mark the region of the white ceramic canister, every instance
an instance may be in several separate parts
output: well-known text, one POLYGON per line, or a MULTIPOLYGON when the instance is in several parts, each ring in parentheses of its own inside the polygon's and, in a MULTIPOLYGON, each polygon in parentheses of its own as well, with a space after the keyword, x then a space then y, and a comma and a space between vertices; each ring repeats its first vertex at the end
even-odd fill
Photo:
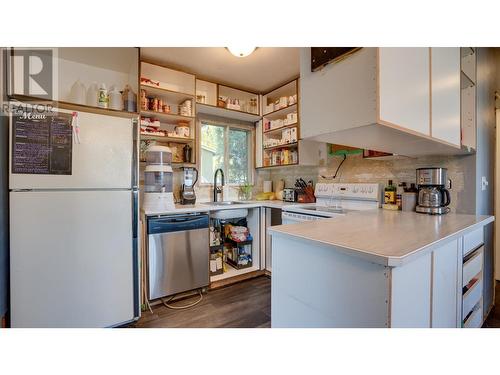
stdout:
POLYGON ((175 132, 177 137, 185 138, 189 138, 190 133, 190 129, 188 125, 179 125, 175 127, 175 132))

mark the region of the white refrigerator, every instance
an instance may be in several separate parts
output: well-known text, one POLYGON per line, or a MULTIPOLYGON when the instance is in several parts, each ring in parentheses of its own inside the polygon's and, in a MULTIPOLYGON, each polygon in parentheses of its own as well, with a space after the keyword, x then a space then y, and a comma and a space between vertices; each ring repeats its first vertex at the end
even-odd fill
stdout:
MULTIPOLYGON (((16 159, 22 157, 23 151, 15 150, 20 132, 14 131, 12 115, 10 121, 10 152, 9 173, 10 203, 10 299, 12 327, 113 327, 132 321, 139 316, 138 219, 137 142, 138 132, 136 119, 77 112, 78 137, 73 126, 70 174, 35 174, 25 171, 21 173, 14 169, 13 152, 17 152, 16 159)), ((73 113, 59 108, 60 113, 73 113)))

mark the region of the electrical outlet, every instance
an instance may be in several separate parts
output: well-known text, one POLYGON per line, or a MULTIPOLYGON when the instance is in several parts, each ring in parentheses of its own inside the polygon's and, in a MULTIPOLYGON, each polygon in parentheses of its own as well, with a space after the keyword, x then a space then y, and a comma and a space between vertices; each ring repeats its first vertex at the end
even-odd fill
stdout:
POLYGON ((481 181, 481 190, 483 191, 487 190, 487 187, 489 183, 488 182, 485 176, 482 176, 481 181))

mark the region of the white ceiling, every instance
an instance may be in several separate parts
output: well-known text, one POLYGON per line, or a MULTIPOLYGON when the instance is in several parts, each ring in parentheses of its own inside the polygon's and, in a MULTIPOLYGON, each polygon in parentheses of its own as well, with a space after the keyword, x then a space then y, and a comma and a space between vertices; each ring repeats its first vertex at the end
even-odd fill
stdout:
POLYGON ((299 48, 283 47, 260 47, 249 56, 241 58, 233 56, 225 47, 146 47, 141 49, 141 57, 146 60, 189 72, 195 74, 201 78, 218 82, 257 92, 265 92, 298 76, 299 72, 299 48))

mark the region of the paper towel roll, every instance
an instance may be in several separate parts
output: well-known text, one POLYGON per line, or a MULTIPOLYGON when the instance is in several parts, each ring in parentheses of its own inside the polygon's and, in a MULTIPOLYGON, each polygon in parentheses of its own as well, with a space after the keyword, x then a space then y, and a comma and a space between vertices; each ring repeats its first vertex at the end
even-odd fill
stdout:
POLYGON ((275 192, 278 192, 283 190, 285 185, 285 183, 283 179, 280 179, 276 184, 275 188, 275 192))
POLYGON ((272 192, 272 181, 264 181, 263 184, 263 192, 266 193, 272 192))

